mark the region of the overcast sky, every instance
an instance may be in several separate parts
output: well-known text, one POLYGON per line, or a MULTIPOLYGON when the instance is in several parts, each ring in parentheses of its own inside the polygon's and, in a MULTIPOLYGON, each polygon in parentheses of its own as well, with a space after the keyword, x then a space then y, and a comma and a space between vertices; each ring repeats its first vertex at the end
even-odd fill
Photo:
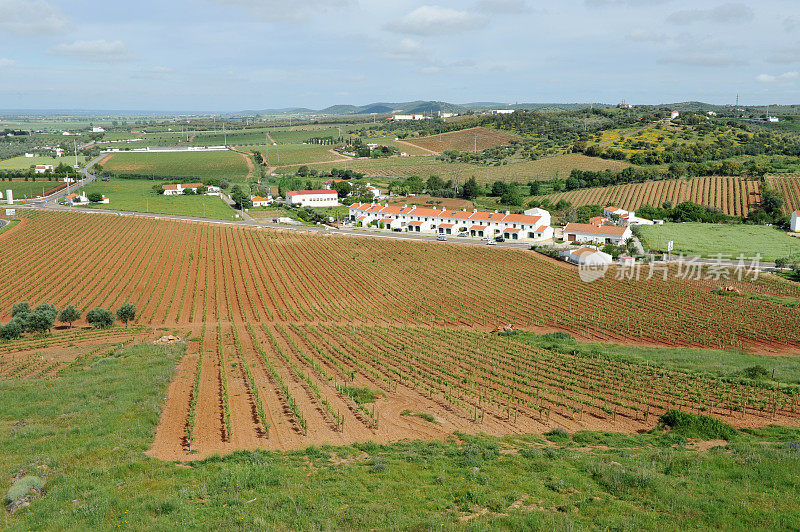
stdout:
POLYGON ((442 100, 457 103, 478 101, 523 102, 664 103, 697 99, 720 104, 734 103, 738 91, 744 104, 800 103, 800 14, 796 0, 724 1, 694 0, 295 0, 105 0, 0 0, 0 108, 117 109, 230 111, 300 106, 318 108, 340 103, 362 104, 380 101, 442 100))

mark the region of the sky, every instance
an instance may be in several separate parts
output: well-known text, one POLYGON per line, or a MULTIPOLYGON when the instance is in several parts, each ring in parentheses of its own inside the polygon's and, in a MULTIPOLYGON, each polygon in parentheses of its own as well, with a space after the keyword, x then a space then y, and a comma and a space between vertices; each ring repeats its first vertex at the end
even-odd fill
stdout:
POLYGON ((490 101, 503 103, 584 102, 651 104, 696 100, 719 104, 734 104, 738 92, 743 105, 800 104, 800 13, 794 0, 724 1, 702 0, 294 0, 104 0, 0 0, 0 109, 78 109, 225 112, 292 107, 320 109, 335 104, 437 100, 459 103, 490 101))

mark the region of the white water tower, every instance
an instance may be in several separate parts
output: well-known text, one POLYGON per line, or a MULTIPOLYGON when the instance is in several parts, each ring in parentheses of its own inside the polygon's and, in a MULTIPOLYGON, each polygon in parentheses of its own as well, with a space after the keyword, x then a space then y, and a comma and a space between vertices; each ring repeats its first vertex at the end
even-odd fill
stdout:
POLYGON ((13 205, 13 196, 11 188, 6 191, 7 204, 9 205, 13 205))

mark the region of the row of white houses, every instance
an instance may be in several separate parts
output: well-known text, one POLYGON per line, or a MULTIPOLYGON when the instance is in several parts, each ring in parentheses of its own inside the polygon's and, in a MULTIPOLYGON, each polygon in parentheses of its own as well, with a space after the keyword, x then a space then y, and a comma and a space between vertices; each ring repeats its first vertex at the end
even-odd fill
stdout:
POLYGON ((503 237, 509 240, 533 241, 553 238, 553 230, 550 226, 550 216, 548 212, 540 209, 532 209, 523 214, 512 214, 508 211, 502 212, 486 212, 475 210, 453 210, 412 206, 394 206, 386 204, 366 203, 357 203, 350 206, 349 211, 350 221, 364 226, 372 224, 382 225, 387 229, 420 233, 444 235, 456 235, 485 238, 503 237))

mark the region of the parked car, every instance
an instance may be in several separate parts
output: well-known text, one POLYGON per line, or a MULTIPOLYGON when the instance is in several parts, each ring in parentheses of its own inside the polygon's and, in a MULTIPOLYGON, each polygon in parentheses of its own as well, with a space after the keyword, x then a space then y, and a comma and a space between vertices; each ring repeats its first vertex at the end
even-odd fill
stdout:
POLYGON ((470 234, 465 231, 462 231, 457 234, 458 237, 468 237, 469 235, 470 234))
POLYGON ((447 241, 447 237, 443 235, 438 235, 437 238, 438 241, 447 241))
POLYGON ((495 238, 496 243, 497 242, 505 242, 505 238, 501 236, 499 236, 495 238))
POLYGON ((481 241, 488 241, 490 240, 489 237, 484 236, 484 237, 481 238, 481 241))
POLYGON ((492 240, 488 240, 486 243, 486 245, 496 245, 496 242, 492 240))

